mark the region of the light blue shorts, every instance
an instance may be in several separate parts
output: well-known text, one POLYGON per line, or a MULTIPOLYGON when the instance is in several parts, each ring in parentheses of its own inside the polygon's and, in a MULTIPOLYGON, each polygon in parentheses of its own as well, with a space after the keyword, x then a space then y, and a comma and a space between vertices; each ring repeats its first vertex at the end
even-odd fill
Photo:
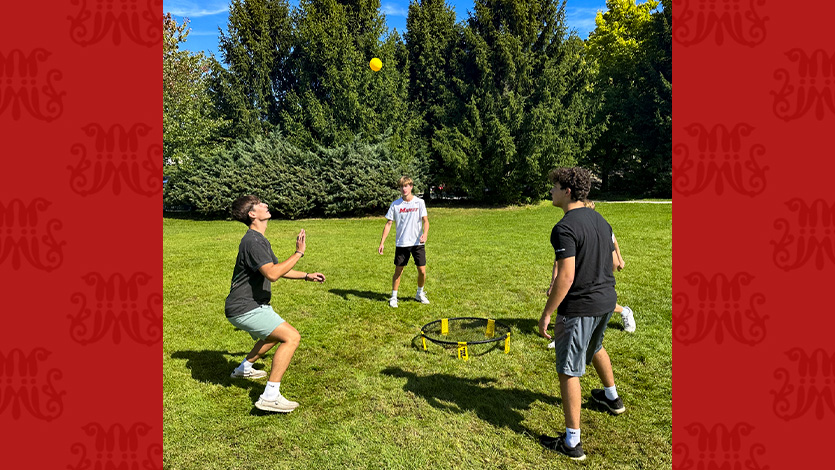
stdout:
POLYGON ((285 321, 276 313, 270 305, 263 305, 241 315, 231 317, 227 317, 227 320, 240 330, 247 331, 254 340, 264 340, 281 324, 285 321))

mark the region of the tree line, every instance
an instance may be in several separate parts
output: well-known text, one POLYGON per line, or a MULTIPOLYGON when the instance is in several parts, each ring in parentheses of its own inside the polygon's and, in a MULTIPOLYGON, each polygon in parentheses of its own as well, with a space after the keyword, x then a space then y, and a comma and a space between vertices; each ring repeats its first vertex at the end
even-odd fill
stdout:
POLYGON ((296 8, 286 0, 231 0, 226 33, 221 31, 217 57, 181 50, 189 29, 168 15, 164 20, 163 74, 165 187, 164 198, 168 204, 187 204, 204 213, 219 213, 236 191, 260 192, 289 200, 280 214, 289 217, 322 214, 342 215, 378 210, 381 202, 396 194, 392 174, 410 173, 418 188, 490 203, 528 203, 548 196, 547 172, 555 166, 580 164, 594 171, 602 194, 665 197, 671 196, 671 150, 672 80, 671 1, 606 0, 607 11, 597 14, 596 28, 585 41, 565 23, 566 2, 555 0, 476 0, 467 20, 457 23, 454 10, 443 0, 412 0, 404 34, 386 28, 379 0, 301 0, 296 8), (376 73, 367 66, 373 56, 381 59, 384 67, 376 73), (367 200, 346 203, 353 196, 367 200), (383 185, 382 189, 367 188, 363 185, 383 185))

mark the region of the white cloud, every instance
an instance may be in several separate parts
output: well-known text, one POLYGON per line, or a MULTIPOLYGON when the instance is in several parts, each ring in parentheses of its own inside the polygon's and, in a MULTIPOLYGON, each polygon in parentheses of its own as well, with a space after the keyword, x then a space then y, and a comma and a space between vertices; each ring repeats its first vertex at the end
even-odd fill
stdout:
POLYGON ((390 3, 382 3, 381 8, 382 12, 387 16, 395 16, 408 17, 408 8, 403 6, 390 3))
POLYGON ((219 14, 228 11, 228 3, 224 1, 212 0, 208 1, 202 0, 195 1, 179 0, 164 0, 163 8, 165 12, 169 12, 176 16, 194 18, 219 14))

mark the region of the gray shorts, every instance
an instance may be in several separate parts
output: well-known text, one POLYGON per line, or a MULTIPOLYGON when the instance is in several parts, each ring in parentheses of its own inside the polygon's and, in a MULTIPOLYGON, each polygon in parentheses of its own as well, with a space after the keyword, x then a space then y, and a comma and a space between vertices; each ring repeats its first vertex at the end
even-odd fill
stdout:
POLYGON ((270 305, 263 305, 241 315, 230 317, 226 317, 228 321, 238 328, 249 333, 254 340, 264 340, 284 321, 273 309, 270 305))
POLYGON ((576 377, 584 375, 586 365, 591 364, 593 356, 601 349, 605 331, 613 312, 597 317, 585 316, 573 317, 557 316, 554 331, 556 358, 556 369, 558 373, 576 377))

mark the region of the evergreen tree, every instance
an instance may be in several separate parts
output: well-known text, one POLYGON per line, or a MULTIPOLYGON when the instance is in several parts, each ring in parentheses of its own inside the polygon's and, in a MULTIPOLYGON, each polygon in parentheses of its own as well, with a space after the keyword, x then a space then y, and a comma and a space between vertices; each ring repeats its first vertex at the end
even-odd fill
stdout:
POLYGON ((454 46, 458 43, 462 27, 455 22, 455 10, 442 0, 413 0, 410 4, 407 19, 407 31, 405 35, 405 46, 408 52, 408 99, 420 117, 418 133, 419 145, 426 154, 428 166, 428 178, 433 185, 437 185, 450 178, 448 168, 440 154, 432 148, 435 132, 442 127, 445 108, 445 104, 450 97, 450 84, 453 73, 454 46))
POLYGON ((233 122, 232 137, 241 137, 257 134, 266 134, 275 127, 287 92, 294 84, 294 76, 290 60, 290 54, 293 47, 293 26, 290 7, 287 0, 232 0, 230 4, 227 33, 220 32, 219 48, 225 68, 215 61, 211 91, 221 113, 233 122))
POLYGON ((553 166, 572 164, 587 150, 593 140, 595 129, 590 125, 594 104, 590 83, 592 70, 584 58, 585 50, 582 41, 573 33, 568 33, 565 24, 565 4, 552 0, 478 0, 458 43, 455 68, 441 130, 437 131, 433 145, 456 180, 473 198, 502 202, 526 202, 542 198, 547 192, 547 173, 553 166))
POLYGON ((385 19, 379 11, 379 0, 346 1, 332 0, 302 0, 295 23, 296 33, 295 46, 292 56, 295 85, 287 95, 286 104, 281 112, 280 121, 285 134, 297 145, 307 148, 339 146, 357 139, 366 142, 374 141, 385 135, 395 154, 402 160, 413 160, 415 151, 412 137, 417 120, 408 102, 405 71, 408 59, 402 37, 395 31, 389 34, 385 27, 385 19), (381 58, 384 67, 376 73, 367 65, 372 57, 381 58))

